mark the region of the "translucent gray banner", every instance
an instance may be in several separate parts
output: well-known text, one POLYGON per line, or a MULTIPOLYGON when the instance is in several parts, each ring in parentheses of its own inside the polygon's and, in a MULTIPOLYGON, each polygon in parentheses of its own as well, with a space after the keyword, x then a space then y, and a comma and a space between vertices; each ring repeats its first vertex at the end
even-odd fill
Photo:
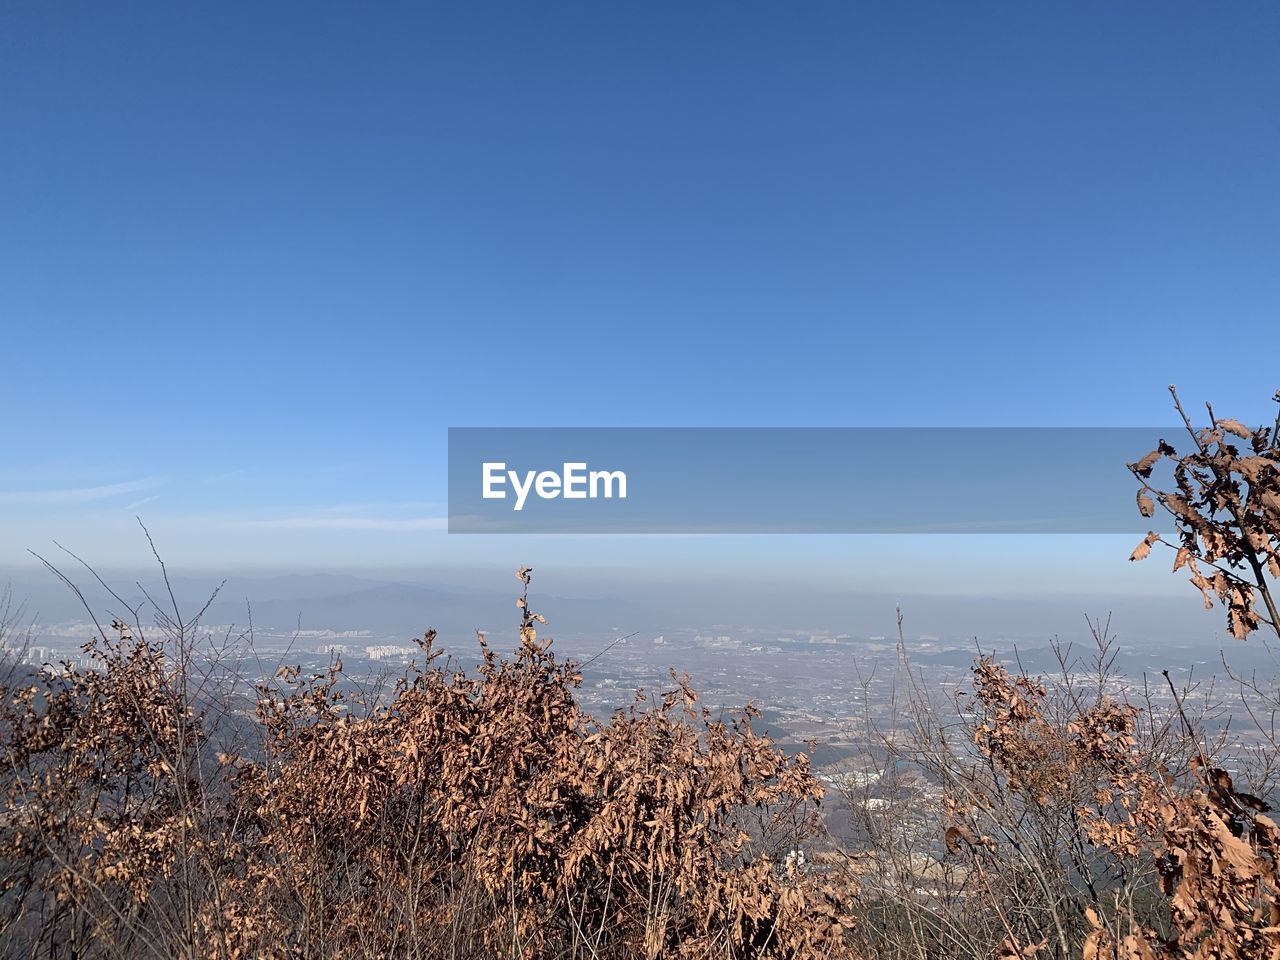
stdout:
POLYGON ((1140 516, 1134 505, 1135 482, 1125 466, 1154 448, 1161 438, 1177 439, 1174 428, 453 428, 449 430, 449 532, 456 533, 1128 533, 1150 530, 1153 521, 1140 516))

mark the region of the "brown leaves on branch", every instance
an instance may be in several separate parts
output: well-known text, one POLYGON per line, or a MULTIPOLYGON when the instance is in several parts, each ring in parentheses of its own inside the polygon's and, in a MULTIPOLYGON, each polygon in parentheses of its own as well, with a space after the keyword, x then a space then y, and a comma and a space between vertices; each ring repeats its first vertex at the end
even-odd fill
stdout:
MULTIPOLYGON (((989 658, 974 666, 973 739, 986 764, 977 775, 956 779, 950 788, 952 816, 963 820, 945 832, 947 852, 969 863, 986 896, 1023 862, 1032 863, 1041 883, 1049 885, 1055 859, 1034 860, 1030 840, 1052 832, 1057 824, 1070 829, 1059 842, 1104 876, 1137 878, 1154 871, 1161 901, 1138 916, 1123 878, 1112 884, 1066 884, 1077 905, 1056 918, 1059 943, 1027 937, 1055 923, 1027 928, 1009 921, 1007 940, 997 955, 1013 957, 1055 946, 1054 955, 1104 960, 1272 960, 1280 954, 1280 834, 1262 799, 1237 789, 1229 773, 1196 754, 1185 773, 1177 777, 1139 741, 1139 723, 1151 722, 1132 707, 1099 694, 1086 701, 1072 696, 1058 701, 1040 679, 1015 674, 989 658)), ((1002 906, 993 896, 992 910, 1002 906)))
POLYGON ((1138 545, 1134 550, 1129 557, 1130 561, 1140 561, 1145 559, 1150 555, 1153 544, 1159 541, 1159 535, 1154 532, 1149 532, 1147 536, 1138 545))
MULTIPOLYGON (((1275 578, 1280 578, 1280 416, 1271 424, 1249 428, 1237 420, 1217 418, 1209 406, 1207 426, 1194 427, 1171 386, 1175 406, 1183 420, 1191 444, 1181 455, 1166 440, 1128 467, 1140 484, 1137 494, 1138 511, 1145 517, 1152 517, 1158 504, 1172 518, 1176 532, 1174 572, 1187 567, 1192 585, 1200 592, 1208 609, 1218 602, 1226 609, 1228 632, 1242 640, 1263 626, 1280 636, 1280 617, 1273 591, 1275 578), (1152 474, 1158 466, 1166 466, 1171 483, 1157 488, 1152 474)), ((1161 537, 1153 531, 1138 545, 1129 559, 1144 560, 1161 537)))

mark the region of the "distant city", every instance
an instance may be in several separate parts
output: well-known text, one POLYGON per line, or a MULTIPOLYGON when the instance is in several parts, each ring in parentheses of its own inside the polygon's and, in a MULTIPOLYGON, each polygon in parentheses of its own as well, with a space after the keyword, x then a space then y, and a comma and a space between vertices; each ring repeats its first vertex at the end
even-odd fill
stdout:
MULTIPOLYGON (((805 751, 831 792, 826 814, 831 831, 848 830, 850 801, 870 811, 905 794, 933 801, 938 787, 921 779, 880 787, 887 742, 903 734, 901 708, 907 664, 919 686, 944 710, 957 710, 956 692, 971 690, 969 668, 976 657, 989 651, 1029 672, 1059 676, 1063 668, 1052 646, 1042 639, 1003 637, 991 645, 966 637, 927 634, 889 635, 803 629, 777 630, 722 623, 671 625, 659 633, 624 634, 622 626, 599 632, 558 633, 552 629, 553 651, 584 664, 578 701, 600 719, 632 703, 637 691, 660 692, 673 688, 672 671, 688 675, 703 704, 714 711, 737 711, 750 702, 763 714, 755 723, 793 751, 805 751)), ((255 686, 274 682, 278 666, 299 666, 303 674, 320 673, 339 663, 345 681, 362 690, 371 678, 392 678, 422 659, 422 649, 403 634, 364 628, 282 628, 229 624, 201 624, 198 650, 211 657, 236 657, 241 711, 252 714, 255 686)), ((1201 644, 1130 645, 1120 644, 1115 662, 1116 685, 1133 703, 1148 699, 1159 712, 1173 709, 1173 701, 1160 671, 1167 669, 1179 689, 1224 671, 1220 659, 1201 644)), ((86 619, 41 625, 28 645, 11 653, 33 668, 69 663, 80 669, 101 669, 102 664, 83 648, 97 627, 86 619)), ((1244 758, 1258 743, 1251 724, 1227 725, 1228 709, 1204 715, 1214 735, 1225 736, 1223 757, 1244 758)), ((1087 685, 1096 675, 1087 645, 1079 638, 1063 647, 1072 681, 1087 685)), ((471 668, 479 658, 476 639, 454 635, 438 645, 457 667, 471 668)), ((1242 669, 1267 663, 1257 646, 1230 647, 1234 665, 1242 669)), ((515 644, 513 630, 487 636, 494 649, 507 653, 515 644)), ((920 831, 934 831, 933 821, 923 816, 920 831)))

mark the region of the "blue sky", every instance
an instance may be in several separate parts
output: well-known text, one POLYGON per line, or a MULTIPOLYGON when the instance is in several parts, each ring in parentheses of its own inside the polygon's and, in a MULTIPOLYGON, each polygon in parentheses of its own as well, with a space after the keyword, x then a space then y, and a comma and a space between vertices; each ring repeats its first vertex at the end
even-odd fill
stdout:
MULTIPOLYGON (((1280 289, 1280 9, 1266 3, 538 4, 122 4, 12 2, 0 16, 0 312, 4 333, 7 456, 0 468, 0 562, 14 564, 55 537, 103 563, 146 556, 130 526, 138 513, 183 563, 342 567, 541 559, 570 565, 799 571, 926 569, 939 587, 959 584, 956 563, 1025 578, 1031 544, 1007 538, 869 541, 846 538, 563 539, 449 538, 441 532, 446 427, 453 425, 1125 425, 1168 421, 1167 383, 1246 420, 1270 415, 1276 368, 1268 347, 1280 289)), ((1127 548, 1093 540, 1042 548, 1067 570, 1127 548)))

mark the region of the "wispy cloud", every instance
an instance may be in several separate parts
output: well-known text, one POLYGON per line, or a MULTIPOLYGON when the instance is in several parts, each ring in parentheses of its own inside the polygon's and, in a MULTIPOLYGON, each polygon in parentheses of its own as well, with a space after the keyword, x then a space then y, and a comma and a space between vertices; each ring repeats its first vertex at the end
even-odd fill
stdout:
POLYGON ((407 513, 415 511, 427 511, 442 508, 442 504, 432 501, 370 501, 368 502, 354 502, 314 507, 310 509, 314 515, 330 516, 334 515, 355 516, 373 513, 407 513))
POLYGON ((17 506, 45 506, 78 505, 112 498, 162 486, 166 482, 161 478, 143 478, 137 480, 111 484, 72 488, 18 491, 0 491, 0 507, 17 506))
POLYGON ((202 482, 206 484, 219 484, 228 481, 242 478, 248 475, 250 472, 248 468, 237 468, 205 477, 202 482))
POLYGON ((238 521, 235 525, 246 527, 284 529, 317 529, 383 531, 445 531, 449 523, 446 517, 385 518, 341 516, 302 516, 238 521))
POLYGON ((151 495, 135 501, 121 508, 121 512, 131 512, 144 505, 159 499, 159 495, 151 495))

